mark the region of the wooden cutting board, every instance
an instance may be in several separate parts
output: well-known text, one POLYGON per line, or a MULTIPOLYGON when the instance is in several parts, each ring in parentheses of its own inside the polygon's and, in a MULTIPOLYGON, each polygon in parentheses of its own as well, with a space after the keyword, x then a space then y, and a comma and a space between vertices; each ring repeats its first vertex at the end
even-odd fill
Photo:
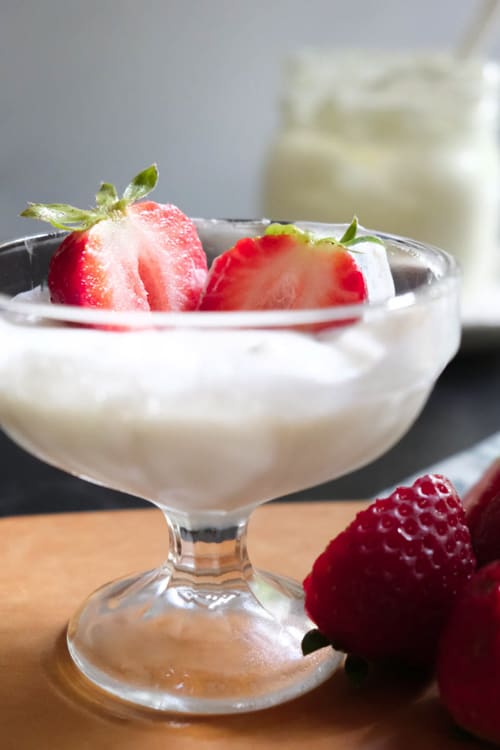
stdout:
MULTIPOLYGON (((76 671, 66 654, 63 631, 69 617, 88 594, 104 582, 133 571, 154 567, 165 558, 166 530, 158 510, 137 510, 5 518, 0 521, 0 750, 236 750, 240 748, 330 750, 473 750, 486 745, 460 737, 437 700, 435 686, 372 677, 362 688, 352 687, 341 671, 314 692, 276 708, 250 714, 194 719, 180 716, 158 717, 127 706, 96 692, 76 671)), ((250 527, 250 554, 257 565, 301 579, 328 540, 349 522, 361 503, 290 503, 264 506, 256 511, 250 527)))

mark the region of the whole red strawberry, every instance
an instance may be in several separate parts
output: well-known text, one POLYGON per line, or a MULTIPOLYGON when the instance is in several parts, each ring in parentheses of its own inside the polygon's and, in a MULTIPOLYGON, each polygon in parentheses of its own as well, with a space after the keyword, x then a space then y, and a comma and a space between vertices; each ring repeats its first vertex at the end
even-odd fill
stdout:
POLYGON ((63 204, 32 204, 20 215, 47 221, 57 228, 69 230, 70 234, 65 238, 50 260, 48 283, 52 302, 79 306, 117 310, 189 311, 197 308, 207 274, 207 260, 193 222, 174 205, 151 202, 134 202, 145 197, 156 185, 159 173, 155 164, 134 177, 120 199, 114 186, 103 182, 96 196, 96 209, 82 210, 63 204))
POLYGON ((486 471, 480 479, 468 492, 464 498, 464 506, 466 510, 466 518, 471 534, 472 542, 477 561, 480 567, 492 561, 500 559, 500 459, 497 459, 486 471))
POLYGON ((337 648, 370 661, 394 662, 417 666, 432 666, 441 629, 457 594, 473 573, 475 566, 469 531, 465 523, 463 507, 451 483, 440 475, 427 475, 417 480, 412 487, 400 487, 387 498, 377 500, 358 514, 350 525, 332 541, 315 562, 311 572, 304 581, 306 610, 323 636, 337 648))
POLYGON ((500 685, 500 562, 496 561, 479 570, 465 586, 455 602, 440 641, 437 660, 437 676, 441 699, 458 725, 481 738, 496 743, 500 743, 500 714, 499 707, 500 685))

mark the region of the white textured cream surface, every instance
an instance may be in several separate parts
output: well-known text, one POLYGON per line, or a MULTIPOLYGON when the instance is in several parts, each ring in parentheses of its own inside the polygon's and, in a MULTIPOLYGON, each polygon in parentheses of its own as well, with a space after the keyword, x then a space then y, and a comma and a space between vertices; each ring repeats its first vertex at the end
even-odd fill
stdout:
POLYGON ((321 332, 317 337, 291 332, 247 330, 180 330, 118 333, 85 328, 24 325, 0 316, 0 422, 15 439, 39 456, 71 472, 204 519, 207 511, 227 512, 334 478, 376 457, 398 439, 418 413, 435 378, 457 346, 456 303, 441 300, 356 324, 321 332))

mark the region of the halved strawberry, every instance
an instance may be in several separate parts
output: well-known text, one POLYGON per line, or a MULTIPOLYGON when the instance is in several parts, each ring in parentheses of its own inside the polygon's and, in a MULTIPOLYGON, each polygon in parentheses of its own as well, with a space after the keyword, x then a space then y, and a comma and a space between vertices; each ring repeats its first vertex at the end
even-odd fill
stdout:
POLYGON ((189 311, 197 308, 207 274, 207 260, 193 222, 174 205, 151 202, 133 203, 146 196, 156 185, 159 173, 155 164, 135 177, 120 199, 113 185, 103 183, 96 197, 96 208, 86 211, 62 204, 32 204, 20 215, 47 221, 57 228, 70 230, 70 234, 65 238, 50 260, 48 283, 52 302, 79 306, 117 310, 189 311))
POLYGON ((378 241, 378 238, 356 237, 357 223, 355 218, 341 239, 327 238, 315 239, 311 234, 291 225, 271 224, 263 236, 243 239, 215 260, 209 272, 206 288, 200 303, 200 310, 270 310, 281 309, 292 310, 318 308, 359 303, 367 299, 367 288, 363 274, 346 247, 364 241, 378 241))

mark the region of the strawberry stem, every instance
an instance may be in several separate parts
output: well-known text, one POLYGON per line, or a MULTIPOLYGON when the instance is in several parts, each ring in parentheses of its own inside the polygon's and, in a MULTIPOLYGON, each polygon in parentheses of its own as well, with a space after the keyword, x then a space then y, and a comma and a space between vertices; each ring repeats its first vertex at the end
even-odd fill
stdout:
POLYGON ((105 209, 109 207, 117 201, 118 201, 118 194, 114 185, 110 183, 101 183, 100 188, 96 195, 96 204, 99 208, 103 208, 105 209))
POLYGON ((369 674, 369 663, 364 659, 353 654, 347 654, 344 664, 344 671, 350 682, 357 687, 361 686, 366 680, 369 674))
POLYGON ((43 204, 29 203, 27 208, 20 213, 21 217, 36 219, 50 223, 55 228, 73 232, 87 230, 100 221, 124 214, 128 206, 149 194, 156 186, 159 174, 157 165, 153 164, 135 176, 126 188, 121 198, 119 198, 115 186, 110 183, 102 183, 96 195, 96 207, 90 210, 80 209, 70 205, 57 203, 51 204, 43 204))
POLYGON ((337 247, 350 248, 358 244, 369 242, 384 245, 381 239, 372 235, 356 235, 359 227, 357 218, 355 215, 351 222, 340 239, 332 237, 325 237, 315 238, 312 233, 301 229, 293 224, 284 224, 274 223, 269 225, 265 231, 265 235, 275 235, 273 236, 287 235, 305 243, 318 244, 328 243, 337 247))

